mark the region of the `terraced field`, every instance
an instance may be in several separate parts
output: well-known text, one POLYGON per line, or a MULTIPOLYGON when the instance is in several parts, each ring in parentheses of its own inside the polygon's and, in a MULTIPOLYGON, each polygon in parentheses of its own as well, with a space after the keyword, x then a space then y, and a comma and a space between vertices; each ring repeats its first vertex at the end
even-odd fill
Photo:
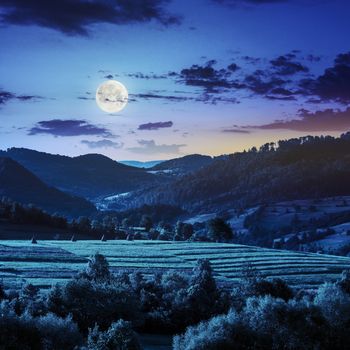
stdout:
POLYGON ((103 242, 90 240, 74 242, 66 241, 40 241, 36 246, 27 241, 1 241, 0 248, 0 278, 7 287, 19 287, 23 284, 29 282, 46 288, 58 282, 63 282, 74 276, 79 270, 83 269, 89 256, 98 251, 106 256, 113 272, 124 270, 129 271, 138 270, 147 275, 171 269, 180 270, 191 270, 199 258, 208 258, 211 262, 218 282, 235 284, 242 275, 243 268, 249 263, 258 270, 261 275, 268 278, 279 277, 284 279, 290 284, 296 287, 313 287, 328 281, 333 281, 338 278, 344 269, 350 269, 350 258, 343 257, 267 249, 233 244, 215 243, 201 243, 146 241, 113 241, 103 242))

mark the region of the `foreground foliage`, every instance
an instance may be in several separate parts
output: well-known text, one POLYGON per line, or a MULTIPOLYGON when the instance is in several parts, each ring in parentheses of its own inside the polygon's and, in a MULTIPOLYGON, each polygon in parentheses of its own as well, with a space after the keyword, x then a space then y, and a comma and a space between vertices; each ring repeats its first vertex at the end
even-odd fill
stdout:
POLYGON ((216 285, 209 260, 199 260, 191 274, 168 271, 146 279, 141 273, 125 273, 111 274, 107 260, 100 254, 96 253, 90 259, 86 269, 65 285, 56 285, 45 295, 32 285, 25 285, 19 293, 0 290, 0 349, 87 349, 92 350, 113 349, 138 350, 142 348, 135 332, 151 333, 180 334, 174 337, 173 350, 270 349, 316 349, 346 349, 350 327, 350 272, 344 272, 340 281, 323 285, 316 291, 294 291, 281 279, 265 280, 250 265, 246 266, 239 285, 231 291, 224 291, 216 285))

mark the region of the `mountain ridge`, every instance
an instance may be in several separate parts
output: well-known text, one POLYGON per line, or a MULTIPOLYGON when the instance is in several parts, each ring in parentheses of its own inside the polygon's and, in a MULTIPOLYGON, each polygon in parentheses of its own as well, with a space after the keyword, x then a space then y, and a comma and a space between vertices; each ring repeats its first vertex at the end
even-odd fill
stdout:
POLYGON ((20 164, 10 158, 0 157, 0 195, 27 205, 32 204, 50 213, 58 213, 70 217, 75 217, 83 215, 89 215, 95 212, 96 209, 93 204, 82 198, 75 197, 48 186, 36 176, 20 164))
POLYGON ((71 157, 46 153, 22 148, 11 148, 5 151, 0 151, 0 156, 11 158, 25 167, 47 184, 70 194, 93 200, 97 198, 120 193, 132 191, 145 185, 157 182, 158 178, 154 174, 149 174, 143 169, 133 167, 119 163, 103 155, 94 153, 75 157, 71 157))

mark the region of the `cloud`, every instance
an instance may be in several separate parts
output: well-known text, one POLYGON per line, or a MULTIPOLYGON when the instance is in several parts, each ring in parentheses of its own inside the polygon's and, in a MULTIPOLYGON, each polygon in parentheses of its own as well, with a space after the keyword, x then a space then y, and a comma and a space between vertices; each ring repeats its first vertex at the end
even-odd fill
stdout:
POLYGON ((153 93, 142 93, 138 94, 130 94, 129 96, 138 99, 136 98, 148 100, 154 99, 159 100, 164 100, 174 102, 182 102, 190 100, 194 100, 195 99, 190 97, 184 96, 164 95, 157 94, 153 93))
POLYGON ((217 92, 223 88, 231 88, 231 83, 227 78, 232 74, 232 70, 228 69, 222 69, 218 70, 213 67, 217 62, 213 59, 202 66, 197 64, 193 65, 189 68, 182 69, 179 75, 179 81, 184 83, 185 85, 199 87, 203 88, 207 93, 212 93, 217 92))
MULTIPOLYGON (((295 86, 294 81, 290 79, 290 76, 300 73, 306 74, 310 69, 296 60, 296 56, 293 52, 270 60, 268 67, 263 67, 247 73, 242 71, 240 67, 235 63, 230 64, 225 68, 216 68, 217 61, 213 60, 209 61, 204 65, 193 64, 190 68, 182 69, 177 76, 177 82, 190 86, 203 88, 203 92, 201 96, 195 100, 215 104, 220 102, 233 103, 239 103, 237 97, 232 95, 240 91, 245 91, 256 95, 260 95, 271 100, 282 100, 286 101, 295 100, 295 96, 301 88, 295 86), (234 74, 237 70, 242 72, 238 77, 234 74)), ((242 60, 254 66, 261 63, 262 59, 257 59, 246 56, 242 56, 242 60)))
POLYGON ((129 151, 140 154, 153 154, 157 153, 174 154, 180 154, 180 148, 184 147, 187 145, 185 144, 169 144, 171 145, 165 144, 157 145, 154 140, 138 140, 139 147, 134 147, 128 148, 129 151))
POLYGON ((3 104, 4 104, 11 100, 16 98, 16 97, 13 93, 6 91, 0 90, 0 105, 3 104))
POLYGON ((321 61, 322 57, 322 56, 311 54, 310 54, 306 56, 306 60, 310 61, 311 62, 317 62, 321 61))
POLYGON ((312 78, 302 80, 299 85, 302 90, 304 95, 312 95, 320 97, 324 101, 332 100, 338 102, 346 104, 350 102, 350 52, 340 54, 335 58, 333 66, 325 70, 323 74, 314 79, 312 78))
POLYGON ((229 71, 234 72, 235 72, 241 68, 235 63, 231 63, 227 68, 229 71))
MULTIPOLYGON (((310 99, 312 95, 320 95, 316 87, 315 79, 311 78, 310 69, 307 65, 320 60, 320 56, 310 55, 302 55, 299 50, 294 50, 286 54, 278 56, 268 60, 249 56, 240 56, 238 59, 243 62, 242 67, 233 62, 225 67, 218 67, 217 61, 212 59, 203 65, 198 64, 194 64, 188 68, 184 68, 178 73, 172 73, 177 83, 202 89, 202 94, 194 100, 213 104, 221 102, 232 103, 239 103, 238 98, 251 98, 257 95, 272 101, 295 101, 299 97, 310 99)), ((338 68, 342 66, 340 75, 350 67, 350 59, 346 53, 338 56, 335 63, 338 68)), ((347 77, 343 79, 343 86, 349 84, 350 86, 350 79, 347 77)))
POLYGON ((246 56, 242 56, 241 59, 248 63, 253 64, 253 65, 257 64, 261 62, 261 58, 254 57, 245 55, 246 56))
POLYGON ((251 133, 251 131, 246 129, 231 128, 229 129, 225 129, 221 131, 224 133, 234 133, 243 134, 247 134, 251 133))
POLYGON ((279 75, 293 75, 301 72, 305 73, 309 71, 308 67, 305 66, 299 62, 297 62, 294 60, 296 56, 293 54, 286 54, 288 55, 280 56, 277 58, 270 61, 271 66, 275 69, 275 73, 279 75))
POLYGON ((132 78, 149 80, 154 79, 154 80, 163 79, 167 79, 168 77, 168 75, 166 74, 156 74, 152 73, 150 74, 146 74, 139 72, 135 73, 130 73, 126 74, 127 77, 131 77, 132 78))
POLYGON ((52 119, 54 120, 41 121, 29 130, 28 135, 49 134, 55 136, 73 136, 92 135, 104 137, 115 137, 108 129, 91 124, 84 120, 70 120, 52 119))
POLYGON ((179 17, 167 13, 164 6, 169 0, 148 0, 144 1, 136 0, 62 0, 58 1, 36 0, 2 0, 0 3, 0 20, 2 24, 13 25, 35 25, 56 30, 69 35, 88 35, 91 26, 96 24, 107 23, 118 25, 132 23, 142 23, 154 20, 166 26, 179 23, 180 21, 179 17))
POLYGON ((96 100, 96 98, 94 97, 80 96, 78 96, 77 99, 84 100, 96 100))
MULTIPOLYGON (((137 101, 137 99, 142 99, 149 100, 153 99, 158 100, 163 100, 169 102, 181 102, 190 101, 201 102, 211 104, 216 104, 220 102, 227 103, 239 103, 237 99, 233 97, 217 96, 212 93, 203 92, 205 93, 199 94, 195 97, 187 96, 163 95, 154 93, 132 94, 129 95, 132 99, 129 98, 129 101, 137 101)), ((181 93, 186 93, 185 91, 181 93)))
POLYGON ((327 109, 313 112, 303 109, 299 111, 298 119, 286 120, 278 120, 272 123, 256 126, 245 126, 242 128, 269 130, 288 130, 305 132, 342 131, 346 131, 350 129, 350 106, 348 108, 342 111, 341 110, 327 109))
POLYGON ((12 100, 27 101, 36 101, 44 99, 44 97, 36 95, 19 95, 8 91, 0 90, 0 105, 3 105, 12 100))
POLYGON ((122 148, 124 144, 122 143, 114 142, 110 140, 106 139, 96 141, 82 140, 81 143, 87 145, 88 147, 92 149, 101 148, 113 148, 117 149, 122 148))
POLYGON ((162 122, 148 123, 139 125, 138 130, 157 130, 161 128, 169 128, 173 126, 173 122, 171 121, 165 121, 167 122, 162 122))
MULTIPOLYGON (((273 91, 282 91, 282 87, 286 84, 286 80, 279 77, 271 76, 268 71, 257 70, 251 74, 246 76, 242 85, 242 88, 249 89, 256 94, 263 95, 270 93, 274 94, 273 91)), ((281 94, 277 92, 277 96, 281 94)))

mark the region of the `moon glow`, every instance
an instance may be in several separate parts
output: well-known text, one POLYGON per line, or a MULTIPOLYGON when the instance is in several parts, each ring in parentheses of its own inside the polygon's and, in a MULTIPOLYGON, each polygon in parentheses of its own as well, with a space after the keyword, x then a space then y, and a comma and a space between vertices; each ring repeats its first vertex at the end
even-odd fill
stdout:
POLYGON ((96 102, 100 109, 108 113, 115 113, 121 111, 126 105, 128 101, 128 92, 125 86, 119 82, 114 80, 109 80, 102 83, 98 88, 96 92, 96 102))

